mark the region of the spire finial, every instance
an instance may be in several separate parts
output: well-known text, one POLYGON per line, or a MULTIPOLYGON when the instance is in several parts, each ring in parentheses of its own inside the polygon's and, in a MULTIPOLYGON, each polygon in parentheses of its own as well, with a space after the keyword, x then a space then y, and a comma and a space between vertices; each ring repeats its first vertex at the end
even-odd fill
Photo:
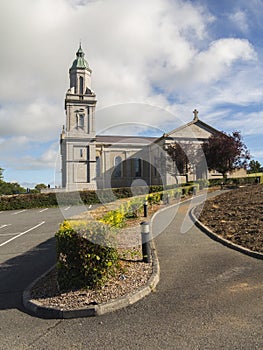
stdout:
POLYGON ((81 46, 81 42, 80 40, 79 48, 76 54, 77 57, 84 57, 84 53, 81 46))
POLYGON ((193 112, 194 116, 194 120, 198 120, 198 111, 196 108, 193 112))

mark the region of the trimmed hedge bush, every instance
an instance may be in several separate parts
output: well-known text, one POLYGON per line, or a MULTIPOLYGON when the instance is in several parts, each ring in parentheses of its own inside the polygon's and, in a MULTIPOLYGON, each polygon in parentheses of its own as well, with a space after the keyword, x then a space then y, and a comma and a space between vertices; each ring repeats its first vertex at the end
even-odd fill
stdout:
POLYGON ((71 222, 65 221, 61 226, 59 230, 55 235, 56 239, 57 253, 58 284, 61 291, 83 288, 96 288, 102 286, 114 272, 117 266, 118 258, 117 250, 111 246, 113 244, 112 237, 112 232, 107 226, 97 222, 78 223, 79 227, 73 227, 71 222))
POLYGON ((254 184, 256 183, 256 179, 258 179, 258 177, 256 176, 248 176, 250 177, 238 178, 232 178, 222 179, 224 178, 218 179, 210 179, 209 181, 209 185, 210 187, 214 186, 218 186, 221 185, 222 181, 225 185, 241 185, 250 184, 254 184))
MULTIPOLYGON (((84 191, 77 192, 37 193, 22 194, 16 195, 0 196, 0 210, 24 209, 28 209, 42 207, 50 207, 60 205, 78 205, 82 204, 86 205, 104 203, 115 201, 117 199, 133 197, 133 194, 131 188, 127 188, 122 188, 84 191)), ((164 190, 163 186, 149 186, 149 194, 154 193, 158 193, 164 190)), ((177 189, 190 186, 187 184, 183 184, 182 186, 176 185, 165 187, 165 191, 177 189)), ((140 196, 140 187, 136 191, 140 196)), ((145 193, 142 187, 142 193, 145 193)))

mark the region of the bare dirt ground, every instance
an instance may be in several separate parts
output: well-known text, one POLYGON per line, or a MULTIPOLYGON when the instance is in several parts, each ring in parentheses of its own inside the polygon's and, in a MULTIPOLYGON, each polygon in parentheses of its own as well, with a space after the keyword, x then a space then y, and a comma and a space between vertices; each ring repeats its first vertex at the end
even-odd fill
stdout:
POLYGON ((212 231, 226 239, 251 250, 263 253, 263 184, 259 185, 252 185, 228 191, 218 196, 212 199, 206 201, 201 213, 200 212, 200 208, 197 208, 195 213, 201 222, 211 229, 212 231))

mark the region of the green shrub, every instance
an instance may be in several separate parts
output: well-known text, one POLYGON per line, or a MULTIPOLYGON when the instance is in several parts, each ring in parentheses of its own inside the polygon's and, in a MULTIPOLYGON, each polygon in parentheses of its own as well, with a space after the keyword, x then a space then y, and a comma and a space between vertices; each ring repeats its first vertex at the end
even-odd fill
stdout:
POLYGON ((135 218, 139 217, 139 216, 142 211, 144 202, 144 198, 142 197, 136 197, 126 203, 123 207, 124 214, 126 218, 135 218))
POLYGON ((220 186, 222 182, 223 183, 228 186, 230 186, 234 184, 239 185, 253 184, 256 183, 256 178, 258 177, 253 177, 247 176, 249 177, 237 178, 232 178, 230 177, 226 179, 221 178, 219 179, 209 179, 209 185, 210 187, 215 186, 220 186))
POLYGON ((147 200, 150 205, 155 204, 159 204, 161 200, 161 196, 162 197, 160 192, 155 192, 157 193, 151 192, 153 193, 148 194, 146 197, 147 200))
POLYGON ((182 195, 182 189, 181 188, 177 188, 176 190, 175 188, 174 194, 174 198, 180 198, 182 195))
MULTIPOLYGON (((105 189, 94 190, 75 192, 66 192, 34 193, 5 196, 0 196, 0 210, 25 209, 44 207, 50 207, 60 205, 78 205, 82 204, 86 205, 111 202, 121 198, 128 198, 133 196, 131 188, 125 188, 105 189)), ((150 204, 156 203, 160 203, 162 196, 161 192, 164 190, 163 186, 160 185, 156 186, 150 186, 148 198, 150 204), (153 197, 149 197, 150 193, 153 197)), ((179 191, 174 193, 174 196, 179 196, 180 188, 190 186, 186 184, 179 185, 170 185, 165 187, 165 192, 166 190, 179 191)), ((145 188, 141 187, 141 194, 145 193, 145 188)), ((135 192, 139 193, 139 188, 137 188, 135 192)))
POLYGON ((182 187, 182 195, 186 195, 185 196, 189 195, 191 191, 193 188, 193 186, 184 186, 186 187, 182 187))
POLYGON ((105 216, 104 214, 103 218, 100 221, 111 226, 111 227, 115 227, 120 228, 124 226, 126 217, 125 218, 125 213, 124 213, 118 209, 114 210, 109 211, 105 216))
POLYGON ((195 184, 198 184, 199 185, 199 189, 202 190, 204 188, 210 187, 209 186, 209 180, 205 179, 198 179, 195 184))
POLYGON ((109 211, 106 215, 104 215, 100 221, 105 223, 113 227, 119 228, 124 227, 127 218, 134 218, 138 217, 143 207, 144 198, 140 197, 136 197, 120 205, 117 209, 109 211))
POLYGON ((78 227, 73 228, 71 223, 65 221, 61 226, 59 230, 55 235, 56 239, 57 255, 58 285, 61 291, 72 290, 82 288, 96 288, 102 286, 107 280, 109 276, 113 275, 117 265, 118 259, 118 255, 117 251, 112 245, 112 233, 107 226, 97 222, 92 222, 84 223, 78 227))

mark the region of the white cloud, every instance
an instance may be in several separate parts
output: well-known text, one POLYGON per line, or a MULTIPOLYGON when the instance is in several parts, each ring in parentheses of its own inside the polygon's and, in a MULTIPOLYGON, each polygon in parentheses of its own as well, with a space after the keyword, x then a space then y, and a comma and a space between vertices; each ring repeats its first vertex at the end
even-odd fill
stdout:
POLYGON ((195 58, 195 63, 194 72, 199 82, 204 82, 206 83, 214 80, 218 80, 222 78, 229 67, 230 68, 237 60, 246 61, 255 60, 256 56, 255 52, 251 44, 246 40, 230 38, 226 38, 224 39, 220 39, 211 43, 207 51, 200 52, 195 58))
POLYGON ((15 137, 7 138, 4 143, 0 145, 1 162, 1 166, 7 169, 9 168, 15 170, 25 170, 32 171, 30 170, 51 169, 55 169, 55 168, 59 154, 59 142, 49 143, 40 143, 36 141, 32 142, 28 137, 24 136, 19 137, 15 137))
POLYGON ((247 33, 249 29, 249 26, 246 12, 241 10, 238 10, 234 13, 230 14, 229 18, 240 31, 244 33, 247 33))
MULTIPOLYGON (((30 168, 50 167, 54 156, 53 149, 43 150, 43 144, 51 145, 59 138, 61 127, 65 120, 63 101, 68 85, 68 70, 74 58, 80 39, 88 61, 93 71, 93 88, 98 97, 97 131, 116 123, 131 122, 140 122, 166 130, 174 127, 175 119, 188 120, 192 118, 192 110, 196 108, 200 109, 200 116, 207 112, 211 117, 214 107, 224 102, 240 104, 256 103, 262 99, 262 68, 257 60, 255 49, 249 41, 241 38, 222 38, 211 40, 211 23, 216 20, 202 5, 182 0, 142 0, 134 2, 126 0, 55 0, 20 0, 18 6, 7 0, 0 2, 0 10, 3 15, 0 25, 1 60, 0 71, 1 76, 0 89, 0 153, 2 159, 9 159, 13 166, 18 163, 17 153, 12 150, 16 140, 24 141, 24 145, 20 144, 19 157, 30 168), (100 109, 104 107, 135 102, 143 104, 144 108, 138 108, 131 118, 130 113, 122 114, 113 110, 110 118, 103 118, 100 109), (165 109, 167 114, 157 109, 148 114, 146 105, 151 105, 165 109), (256 79, 249 78, 256 73, 256 79)), ((246 12, 236 11, 231 18, 245 33, 247 19, 246 12)))
POLYGON ((33 141, 49 141, 55 138, 59 139, 59 132, 64 122, 64 116, 62 113, 62 108, 48 100, 37 99, 37 100, 32 99, 32 101, 25 103, 18 102, 17 104, 12 103, 4 105, 0 111, 0 122, 1 126, 0 133, 0 137, 22 136, 26 136, 33 141))

